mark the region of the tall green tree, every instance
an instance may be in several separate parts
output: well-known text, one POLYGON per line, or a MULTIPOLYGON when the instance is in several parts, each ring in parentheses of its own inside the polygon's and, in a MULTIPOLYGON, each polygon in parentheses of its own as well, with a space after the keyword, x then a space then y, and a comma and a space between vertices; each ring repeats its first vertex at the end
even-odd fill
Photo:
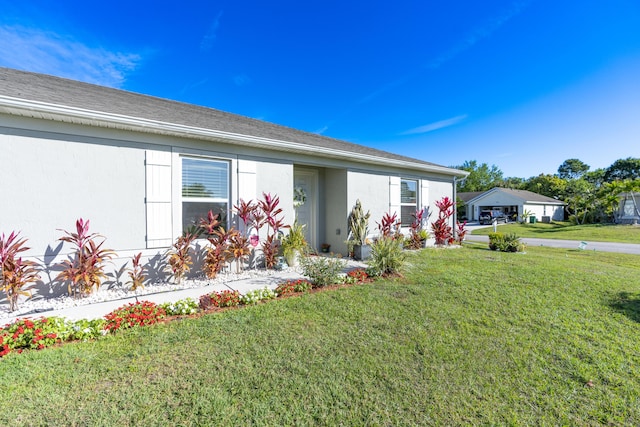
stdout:
POLYGON ((592 184, 597 188, 600 188, 605 182, 605 169, 599 168, 592 171, 587 172, 581 177, 592 184))
POLYGON ((524 178, 516 177, 506 177, 508 178, 504 178, 502 182, 499 186, 504 188, 515 189, 522 189, 526 181, 524 178))
POLYGON ((606 169, 605 176, 605 181, 609 182, 617 180, 634 180, 640 178, 640 158, 636 158, 628 157, 629 158, 616 160, 610 167, 606 169))
POLYGON ((582 224, 592 221, 597 208, 595 187, 584 179, 574 179, 568 181, 565 190, 565 195, 564 200, 567 204, 567 210, 569 214, 573 216, 576 224, 582 224))
POLYGON ((578 159, 567 159, 559 166, 558 171, 558 176, 563 179, 577 179, 582 177, 591 167, 578 159))
POLYGON ((458 188, 456 189, 460 192, 465 192, 486 191, 501 184, 503 180, 503 172, 495 165, 489 166, 485 163, 478 165, 477 161, 473 160, 469 161, 465 161, 462 166, 452 166, 455 168, 470 172, 467 178, 463 181, 458 183, 458 188))
POLYGON ((537 175, 539 176, 529 178, 523 185, 522 188, 523 189, 560 200, 564 200, 565 192, 567 185, 567 180, 561 178, 556 175, 544 174, 537 175))

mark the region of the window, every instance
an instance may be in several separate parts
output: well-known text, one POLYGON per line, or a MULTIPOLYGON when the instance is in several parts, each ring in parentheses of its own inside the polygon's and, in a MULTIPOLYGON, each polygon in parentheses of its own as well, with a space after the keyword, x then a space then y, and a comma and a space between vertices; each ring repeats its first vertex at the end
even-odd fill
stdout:
POLYGON ((418 180, 411 180, 401 179, 401 225, 404 227, 408 227, 414 220, 413 214, 414 215, 418 209, 418 196, 417 192, 418 184, 418 180))
POLYGON ((206 218, 209 210, 216 214, 220 214, 222 223, 226 222, 229 203, 229 163, 224 161, 190 158, 184 157, 182 161, 182 226, 184 231, 195 225, 199 224, 201 218, 206 218))

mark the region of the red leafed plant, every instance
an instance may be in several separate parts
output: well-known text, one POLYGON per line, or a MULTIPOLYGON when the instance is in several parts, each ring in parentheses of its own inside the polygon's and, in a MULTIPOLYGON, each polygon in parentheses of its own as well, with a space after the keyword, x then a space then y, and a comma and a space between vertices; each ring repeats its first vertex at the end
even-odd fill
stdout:
POLYGON ((246 202, 241 198, 239 204, 234 206, 237 215, 243 222, 245 229, 245 235, 250 235, 253 229, 257 233, 262 226, 265 218, 263 213, 259 205, 252 201, 246 202))
POLYGON ((262 223, 267 225, 267 237, 262 246, 263 253, 265 260, 265 267, 269 269, 274 268, 277 262, 277 256, 280 246, 280 242, 278 237, 281 229, 290 227, 284 224, 282 216, 283 211, 279 206, 280 200, 278 196, 273 196, 269 193, 263 193, 263 200, 258 201, 258 205, 264 216, 262 223))
POLYGON ((128 274, 130 278, 131 290, 135 290, 139 288, 144 288, 144 282, 146 278, 145 270, 143 265, 141 265, 140 260, 142 254, 141 252, 132 257, 132 267, 128 274))
POLYGON ((266 239, 262 241, 261 247, 266 268, 274 268, 278 260, 276 260, 280 245, 279 237, 282 229, 290 227, 283 222, 283 210, 279 207, 280 201, 279 197, 263 192, 262 199, 256 202, 252 201, 246 202, 241 199, 238 205, 233 206, 238 217, 244 223, 244 236, 239 235, 247 238, 246 245, 245 244, 244 238, 239 238, 230 246, 234 246, 233 253, 233 258, 240 262, 250 255, 251 251, 250 245, 255 248, 260 244, 260 239, 259 234, 262 227, 266 226, 267 230, 266 235, 266 239))
POLYGON ((29 292, 25 290, 26 286, 30 283, 39 280, 39 274, 36 262, 24 260, 17 255, 29 249, 25 244, 27 239, 18 239, 18 233, 13 232, 5 238, 4 232, 0 237, 0 282, 2 289, 6 295, 9 302, 9 310, 14 311, 17 307, 17 300, 20 295, 30 296, 29 292))
POLYGON ((262 244, 262 249, 265 260, 265 267, 268 269, 273 269, 277 263, 277 256, 279 249, 280 244, 275 234, 269 234, 265 240, 262 244))
POLYGON ((76 233, 61 230, 67 235, 60 238, 59 240, 73 244, 75 247, 75 252, 71 258, 61 263, 63 269, 56 278, 69 283, 68 290, 70 295, 75 296, 92 293, 93 287, 99 288, 102 279, 106 276, 104 272, 105 262, 111 259, 116 254, 113 250, 101 248, 106 239, 102 236, 96 233, 89 233, 89 220, 85 221, 81 218, 76 221, 76 233), (103 239, 98 243, 97 239, 103 239))
POLYGON ((177 284, 179 284, 184 276, 189 272, 193 261, 189 252, 191 243, 197 238, 197 234, 187 233, 182 236, 178 237, 173 245, 173 249, 169 251, 168 260, 168 270, 173 276, 177 284))
POLYGON ((381 236, 386 238, 397 239, 402 237, 401 230, 401 222, 396 213, 392 215, 388 213, 385 213, 382 218, 380 223, 377 223, 381 236))
POLYGON ((236 231, 232 230, 226 231, 219 219, 220 215, 214 215, 210 210, 207 219, 202 219, 200 223, 207 233, 209 245, 205 247, 205 252, 203 262, 203 269, 206 276, 211 279, 215 278, 231 257, 229 250, 229 237, 236 231))
POLYGON ((452 228, 449 224, 449 219, 453 214, 454 201, 445 196, 440 200, 435 202, 436 206, 439 210, 438 219, 431 224, 435 239, 435 245, 441 245, 453 243, 453 232, 452 228))
POLYGON ((239 231, 234 229, 229 238, 229 246, 228 250, 233 259, 235 259, 236 263, 236 272, 239 273, 241 264, 248 259, 251 252, 249 245, 249 240, 246 236, 242 235, 239 231))
POLYGON ((467 223, 467 221, 462 222, 461 224, 458 220, 456 224, 457 226, 457 240, 458 244, 462 245, 462 241, 463 243, 465 237, 468 230, 465 228, 467 223))
POLYGON ((423 224, 429 216, 428 208, 418 209, 414 214, 411 214, 414 219, 410 225, 409 232, 409 236, 406 245, 409 249, 419 249, 423 247, 425 242, 428 237, 427 231, 423 228, 423 224))

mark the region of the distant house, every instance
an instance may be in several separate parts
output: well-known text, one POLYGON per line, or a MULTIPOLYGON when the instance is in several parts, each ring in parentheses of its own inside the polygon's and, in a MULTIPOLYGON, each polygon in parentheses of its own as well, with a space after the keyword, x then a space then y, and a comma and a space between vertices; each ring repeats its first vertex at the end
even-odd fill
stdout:
POLYGON ((636 224, 640 223, 640 194, 635 192, 626 192, 619 195, 620 200, 620 204, 618 216, 615 222, 622 224, 636 224))
POLYGON ((464 201, 466 217, 469 220, 478 220, 479 214, 482 210, 499 210, 510 216, 521 218, 524 211, 527 211, 539 221, 545 222, 554 221, 560 221, 564 219, 564 209, 565 203, 549 197, 525 190, 518 190, 496 187, 492 189, 484 192, 463 192, 457 194, 459 200, 464 201))
POLYGON ((91 230, 107 236, 107 246, 116 250, 123 261, 141 250, 145 259, 161 255, 182 232, 210 210, 222 213, 228 226, 239 225, 232 208, 241 200, 257 200, 264 192, 279 196, 287 224, 296 218, 304 224, 307 239, 314 249, 327 242, 336 253, 346 253, 347 223, 348 214, 358 198, 371 214, 371 230, 385 213, 398 213, 407 227, 410 214, 424 207, 436 210, 435 202, 445 196, 453 197, 455 181, 469 173, 436 164, 217 110, 40 74, 0 68, 0 187, 3 204, 0 210, 0 233, 20 230, 32 249, 27 254, 51 265, 72 249, 60 246, 61 229, 72 229, 77 218, 91 219, 91 230), (305 203, 294 211, 294 196, 304 194, 305 203))

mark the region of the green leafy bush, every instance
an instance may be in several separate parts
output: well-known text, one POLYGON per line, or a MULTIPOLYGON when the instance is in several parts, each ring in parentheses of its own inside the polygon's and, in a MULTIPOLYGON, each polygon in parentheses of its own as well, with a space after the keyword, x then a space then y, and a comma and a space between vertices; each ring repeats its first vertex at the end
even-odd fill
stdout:
POLYGON ((497 250, 499 249, 499 245, 501 245, 504 240, 504 234, 500 232, 494 232, 488 234, 489 240, 489 248, 492 250, 497 250))
POLYGON ((72 321, 67 321, 66 319, 58 317, 52 317, 48 320, 55 325, 61 325, 65 328, 60 330, 59 335, 63 341, 72 341, 77 340, 86 341, 98 338, 108 333, 104 327, 106 322, 103 318, 87 320, 88 319, 83 319, 72 321))
POLYGON ((105 322, 103 319, 70 321, 60 317, 42 317, 35 319, 19 319, 0 330, 0 357, 14 351, 20 353, 25 349, 38 350, 46 348, 65 341, 94 339, 104 335, 103 327, 105 322))
POLYGON ((104 326, 105 330, 112 332, 122 329, 127 329, 142 326, 147 326, 155 324, 166 316, 164 309, 152 302, 148 301, 140 301, 142 302, 130 303, 118 308, 105 316, 106 322, 104 326))
POLYGON ((505 234, 501 233, 489 233, 489 248, 492 250, 498 250, 504 252, 521 252, 525 250, 525 245, 521 242, 519 237, 514 233, 505 234))
POLYGON ((343 282, 342 277, 342 272, 346 265, 345 261, 338 258, 315 256, 309 256, 301 258, 301 265, 304 275, 310 278, 315 287, 321 287, 332 284, 343 282))
POLYGON ((394 239, 381 237, 372 246, 371 258, 368 260, 369 270, 375 275, 383 275, 394 274, 398 272, 404 264, 407 255, 403 252, 402 241, 394 239))
POLYGON ((275 291, 268 288, 269 287, 263 287, 265 288, 252 290, 241 296, 240 301, 242 304, 249 305, 256 304, 264 300, 274 299, 277 296, 275 291))
POLYGON ((160 304, 160 307, 165 311, 166 315, 170 316, 181 315, 188 315, 197 313, 199 309, 198 303, 194 299, 190 298, 187 298, 173 302, 168 302, 160 304))

